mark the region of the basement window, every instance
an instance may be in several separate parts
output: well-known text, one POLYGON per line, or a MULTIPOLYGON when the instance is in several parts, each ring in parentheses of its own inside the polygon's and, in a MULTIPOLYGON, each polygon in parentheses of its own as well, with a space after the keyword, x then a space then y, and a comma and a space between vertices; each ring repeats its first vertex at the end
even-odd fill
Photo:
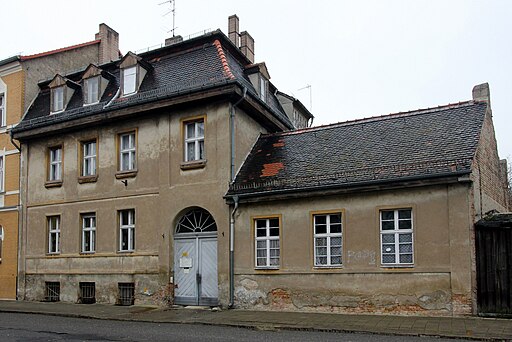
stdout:
POLYGON ((50 302, 56 302, 60 300, 60 282, 45 282, 45 301, 50 302))
POLYGON ((130 306, 134 304, 134 290, 135 288, 134 283, 118 283, 118 304, 124 306, 130 306))
POLYGON ((95 297, 95 283, 93 282, 80 282, 79 285, 80 295, 79 302, 83 304, 93 304, 96 302, 95 297))

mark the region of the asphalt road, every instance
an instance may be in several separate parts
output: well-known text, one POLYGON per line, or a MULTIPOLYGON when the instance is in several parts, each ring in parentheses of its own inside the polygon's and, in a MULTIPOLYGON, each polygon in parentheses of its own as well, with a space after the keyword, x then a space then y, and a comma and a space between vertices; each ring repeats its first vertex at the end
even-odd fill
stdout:
POLYGON ((300 331, 261 331, 227 327, 202 325, 174 324, 167 323, 161 324, 153 323, 99 320, 28 314, 8 313, 0 313, 0 341, 4 342, 19 341, 171 341, 320 341, 382 341, 389 342, 393 341, 422 342, 432 341, 441 342, 454 340, 422 337, 377 335, 365 334, 349 334, 322 332, 300 331))

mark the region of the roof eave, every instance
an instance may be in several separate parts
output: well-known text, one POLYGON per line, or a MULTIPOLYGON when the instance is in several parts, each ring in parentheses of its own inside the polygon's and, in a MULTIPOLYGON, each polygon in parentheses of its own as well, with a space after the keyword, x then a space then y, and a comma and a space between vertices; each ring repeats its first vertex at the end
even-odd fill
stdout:
POLYGON ((324 185, 312 186, 289 189, 282 189, 244 193, 227 193, 224 198, 228 204, 232 203, 235 196, 239 197, 239 202, 244 203, 280 200, 318 196, 345 194, 357 192, 364 192, 388 190, 404 188, 411 188, 432 185, 460 183, 467 184, 473 182, 468 178, 462 176, 471 174, 471 170, 460 171, 440 174, 427 176, 414 176, 383 180, 376 180, 356 182, 348 184, 336 185, 324 185))

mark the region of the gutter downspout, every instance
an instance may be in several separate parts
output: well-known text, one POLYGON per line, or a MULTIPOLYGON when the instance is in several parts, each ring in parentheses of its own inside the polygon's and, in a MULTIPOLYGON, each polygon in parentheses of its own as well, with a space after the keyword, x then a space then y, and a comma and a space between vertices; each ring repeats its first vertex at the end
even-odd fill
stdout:
MULTIPOLYGON (((234 206, 230 216, 229 245, 229 308, 233 308, 234 304, 234 245, 235 223, 235 214, 238 208, 238 196, 234 196, 234 206)), ((248 88, 244 87, 243 92, 243 96, 235 103, 230 107, 230 154, 231 152, 230 160, 230 182, 233 183, 235 176, 235 110, 237 105, 245 99, 247 93, 247 89, 248 88)))

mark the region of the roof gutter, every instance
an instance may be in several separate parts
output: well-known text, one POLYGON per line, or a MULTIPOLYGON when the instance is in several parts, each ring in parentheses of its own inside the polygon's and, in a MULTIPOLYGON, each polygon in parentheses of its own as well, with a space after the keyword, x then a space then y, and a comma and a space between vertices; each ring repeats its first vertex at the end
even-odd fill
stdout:
MULTIPOLYGON (((303 187, 288 189, 281 189, 248 193, 227 194, 223 197, 228 203, 232 203, 234 196, 238 197, 239 201, 246 202, 248 199, 253 199, 249 201, 255 202, 262 201, 270 197, 279 195, 286 196, 308 192, 307 194, 302 194, 302 196, 311 196, 311 191, 322 191, 324 195, 326 190, 334 194, 343 191, 344 193, 354 191, 362 191, 361 187, 366 187, 374 185, 395 183, 412 182, 424 180, 430 181, 434 184, 455 183, 467 183, 472 182, 469 178, 460 176, 472 174, 470 170, 440 174, 426 177, 424 176, 418 176, 404 177, 400 179, 380 180, 367 181, 357 182, 346 185, 323 185, 303 187), (434 182, 434 180, 442 178, 451 178, 451 181, 445 180, 434 182), (452 178, 457 177, 456 180, 452 178)), ((410 184, 408 187, 422 186, 426 184, 410 184)), ((374 189, 367 189, 367 191, 376 190, 374 189)), ((400 187, 404 187, 403 183, 400 187)), ((295 197, 302 197, 299 195, 295 197)))

